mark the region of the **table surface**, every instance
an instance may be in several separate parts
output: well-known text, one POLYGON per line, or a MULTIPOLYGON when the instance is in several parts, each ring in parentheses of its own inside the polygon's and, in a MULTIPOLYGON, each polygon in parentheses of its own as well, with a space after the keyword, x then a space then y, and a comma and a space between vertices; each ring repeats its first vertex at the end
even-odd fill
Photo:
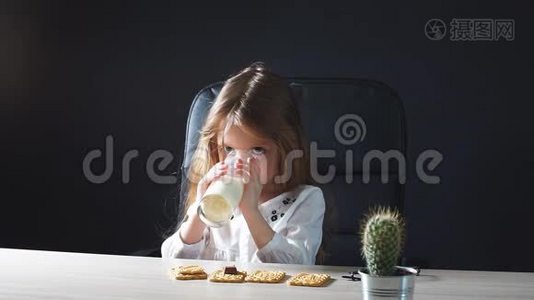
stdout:
MULTIPOLYGON (((308 300, 317 299, 361 299, 361 283, 342 278, 348 271, 352 271, 349 267, 331 266, 314 266, 271 264, 235 264, 239 270, 251 271, 256 269, 273 270, 282 270, 293 276, 300 271, 329 273, 334 280, 327 286, 319 288, 289 286, 285 283, 275 284, 247 283, 214 283, 206 280, 190 281, 178 281, 170 278, 168 272, 171 267, 183 264, 201 264, 208 273, 229 264, 228 262, 172 259, 46 251, 10 249, 0 249, 0 299, 174 299, 287 299, 291 297, 308 300)), ((416 279, 415 292, 415 299, 534 299, 534 273, 438 270, 425 269, 416 279)))

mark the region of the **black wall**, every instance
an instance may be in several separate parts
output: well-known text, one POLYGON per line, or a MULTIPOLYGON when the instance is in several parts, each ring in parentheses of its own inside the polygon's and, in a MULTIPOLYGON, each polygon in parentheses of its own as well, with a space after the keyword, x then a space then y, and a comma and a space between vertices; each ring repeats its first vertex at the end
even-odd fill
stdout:
MULTIPOLYGON (((528 5, 513 1, 467 3, 463 1, 421 1, 414 3, 327 2, 319 5, 306 0, 277 5, 271 2, 242 4, 168 1, 81 2, 75 1, 7 1, 0 5, 0 119, 1 191, 0 247, 9 247, 124 254, 159 245, 161 232, 172 222, 167 216, 177 187, 152 183, 145 171, 146 158, 156 149, 173 152, 176 161, 163 174, 173 173, 181 161, 186 118, 190 101, 199 89, 228 75, 255 60, 263 60, 283 76, 353 77, 378 79, 395 88, 403 99, 407 115, 410 166, 406 188, 406 210, 408 225, 407 256, 417 263, 436 268, 518 270, 534 271, 532 239, 532 210, 533 128, 530 116, 532 109, 532 22, 528 5), (431 41, 424 35, 424 25, 432 17, 448 22, 453 18, 513 18, 516 36, 515 41, 475 42, 431 41), (90 150, 104 147, 106 135, 113 135, 115 166, 112 178, 100 185, 90 183, 82 173, 82 160, 90 150), (439 185, 425 185, 415 177, 414 161, 424 149, 438 149, 445 159, 435 172, 442 178, 439 185), (141 155, 133 162, 130 183, 122 184, 121 158, 129 149, 137 149, 141 155)), ((93 170, 100 171, 105 167, 101 160, 93 170)))

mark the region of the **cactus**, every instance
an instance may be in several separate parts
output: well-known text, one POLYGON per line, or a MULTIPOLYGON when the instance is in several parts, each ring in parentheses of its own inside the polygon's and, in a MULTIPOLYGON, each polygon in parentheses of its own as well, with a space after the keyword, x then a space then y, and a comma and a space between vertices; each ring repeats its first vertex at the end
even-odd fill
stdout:
POLYGON ((362 224, 362 254, 367 264, 367 268, 371 276, 392 276, 395 272, 395 266, 399 259, 403 244, 404 236, 404 222, 398 211, 387 208, 378 208, 371 212, 364 220, 362 224))

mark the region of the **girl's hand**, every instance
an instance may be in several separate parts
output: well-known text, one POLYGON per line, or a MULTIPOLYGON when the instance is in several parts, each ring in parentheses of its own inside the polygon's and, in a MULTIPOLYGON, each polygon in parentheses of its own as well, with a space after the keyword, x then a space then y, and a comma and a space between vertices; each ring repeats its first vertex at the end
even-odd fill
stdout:
MULTIPOLYGON (((259 200, 262 190, 263 186, 261 180, 261 176, 260 160, 257 158, 253 158, 251 157, 247 159, 247 163, 242 168, 244 169, 243 173, 243 177, 245 184, 243 196, 241 201, 239 207, 242 212, 248 212, 258 210, 258 204, 259 200)), ((239 162, 238 167, 239 169, 239 162)))
POLYGON ((180 227, 179 232, 180 237, 185 244, 192 244, 196 243, 202 239, 203 232, 206 226, 200 219, 197 213, 198 204, 211 182, 227 173, 227 165, 223 162, 219 162, 213 166, 197 184, 197 192, 195 202, 194 204, 190 206, 186 214, 186 218, 180 227))
POLYGON ((226 174, 228 170, 228 165, 223 161, 222 161, 215 164, 204 176, 198 183, 197 188, 196 198, 196 202, 198 203, 206 191, 211 182, 226 174))
POLYGON ((267 184, 266 163, 265 157, 261 156, 256 158, 252 158, 248 160, 248 172, 244 172, 246 184, 245 185, 244 194, 239 206, 249 229, 251 235, 257 248, 260 249, 269 243, 273 238, 275 233, 267 222, 262 216, 258 207, 259 199, 263 188, 263 184, 267 184))

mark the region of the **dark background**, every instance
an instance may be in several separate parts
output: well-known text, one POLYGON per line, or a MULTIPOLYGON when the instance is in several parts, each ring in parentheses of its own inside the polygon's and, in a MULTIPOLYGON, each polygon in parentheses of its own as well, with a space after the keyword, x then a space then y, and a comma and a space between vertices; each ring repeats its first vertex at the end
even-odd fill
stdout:
MULTIPOLYGON (((274 70, 284 76, 354 77, 380 80, 397 90, 404 102, 407 116, 409 169, 405 205, 408 224, 407 257, 426 266, 440 268, 534 271, 532 238, 534 202, 532 195, 533 143, 532 108, 532 20, 528 6, 514 1, 467 3, 463 1, 421 1, 409 4, 349 1, 343 2, 328 1, 320 5, 307 1, 254 3, 155 1, 102 2, 56 1, 2 1, 0 8, 0 150, 1 190, 0 247, 8 247, 123 254, 140 249, 160 246, 161 234, 171 223, 175 185, 154 184, 145 173, 146 158, 158 148, 172 152, 176 162, 161 174, 174 173, 182 158, 185 124, 190 102, 199 89, 236 71, 255 60, 263 60, 274 70), (492 42, 431 41, 424 34, 424 24, 433 17, 449 22, 453 18, 511 18, 515 20, 516 40, 492 42), (107 182, 97 185, 86 180, 82 171, 82 159, 92 149, 104 149, 106 135, 114 136, 114 174, 107 182), (425 185, 415 177, 414 160, 425 149, 435 149, 444 154, 444 160, 434 173, 441 176, 441 185, 425 185), (131 182, 121 183, 121 159, 129 149, 137 149, 141 155, 132 162, 131 182)), ((93 169, 96 174, 104 168, 101 160, 93 169)))

